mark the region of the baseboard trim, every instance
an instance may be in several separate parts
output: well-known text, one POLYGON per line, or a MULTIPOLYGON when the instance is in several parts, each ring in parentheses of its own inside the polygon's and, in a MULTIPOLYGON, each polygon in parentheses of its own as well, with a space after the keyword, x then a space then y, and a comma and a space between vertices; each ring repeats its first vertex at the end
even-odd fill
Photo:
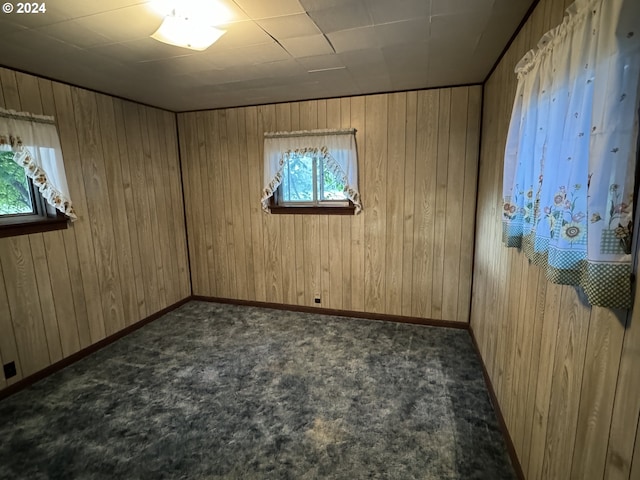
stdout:
POLYGON ((191 299, 200 301, 250 306, 280 310, 308 313, 316 313, 326 315, 388 321, 399 323, 406 323, 468 330, 469 326, 468 323, 440 320, 427 319, 425 318, 357 311, 323 308, 325 307, 317 307, 246 300, 216 297, 193 295, 191 299))
POLYGON ((10 396, 40 380, 66 367, 97 351, 123 337, 144 326, 177 308, 191 300, 191 297, 187 297, 175 303, 99 341, 47 367, 24 378, 0 391, 0 400, 10 396))
POLYGON ((514 443, 508 430, 505 419, 502 412, 491 380, 483 358, 480 351, 473 329, 470 325, 468 330, 475 350, 482 366, 483 374, 492 405, 493 405, 500 428, 502 432, 509 455, 516 474, 519 480, 525 480, 525 476, 518 458, 514 443))

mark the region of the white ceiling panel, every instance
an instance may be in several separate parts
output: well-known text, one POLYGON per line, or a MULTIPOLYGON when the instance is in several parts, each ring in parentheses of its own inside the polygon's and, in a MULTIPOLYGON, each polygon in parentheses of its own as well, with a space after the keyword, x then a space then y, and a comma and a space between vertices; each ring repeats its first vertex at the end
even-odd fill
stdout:
POLYGON ((73 45, 80 48, 89 48, 114 42, 110 39, 90 29, 85 27, 74 20, 70 20, 42 27, 38 29, 39 32, 54 38, 59 41, 73 45))
POLYGON ((123 57, 127 62, 140 63, 155 60, 165 59, 194 54, 194 52, 186 49, 156 41, 149 37, 144 37, 139 39, 121 43, 123 47, 123 57))
POLYGON ((370 0, 367 4, 373 20, 375 24, 380 24, 418 18, 427 18, 430 14, 430 0, 396 0, 392 1, 384 0, 370 0))
POLYGON ((391 46, 401 44, 407 45, 406 49, 412 49, 414 44, 417 49, 420 43, 428 41, 430 34, 430 23, 428 18, 420 18, 416 19, 401 21, 374 26, 375 35, 378 39, 378 45, 383 46, 391 46))
POLYGON ((59 0, 55 2, 47 3, 47 14, 49 14, 53 7, 54 11, 70 18, 77 18, 115 10, 134 5, 143 5, 149 2, 145 0, 75 0, 61 1, 59 0))
POLYGON ((232 21, 219 27, 227 32, 207 50, 198 52, 157 42, 149 37, 161 23, 162 18, 150 8, 147 0, 55 0, 47 3, 47 14, 0 15, 0 64, 65 82, 176 111, 287 101, 482 82, 534 0, 220 0, 232 13, 232 21))
POLYGON ((431 34, 432 38, 446 38, 453 42, 466 45, 469 38, 477 38, 486 29, 490 16, 488 12, 480 12, 476 13, 463 13, 435 16, 431 17, 431 34), (466 41, 452 41, 456 38, 464 38, 466 41))
POLYGON ((218 41, 207 50, 207 52, 216 53, 223 52, 230 49, 265 43, 270 43, 274 40, 254 21, 244 21, 233 23, 223 28, 226 32, 218 41))
POLYGON ((281 39, 280 42, 286 50, 288 52, 293 56, 298 58, 303 57, 322 55, 334 53, 330 44, 322 34, 318 34, 316 35, 285 39, 281 39))
POLYGON ((109 11, 103 13, 82 17, 74 20, 75 24, 80 27, 94 32, 98 35, 108 38, 111 43, 118 43, 147 37, 157 30, 162 21, 162 17, 155 13, 145 4, 141 4, 109 11))
POLYGON ((360 75, 378 74, 380 71, 387 72, 387 69, 384 56, 382 50, 378 49, 367 49, 369 50, 364 50, 345 52, 338 55, 342 61, 352 73, 360 75))
POLYGON ((219 67, 240 67, 244 66, 249 67, 258 64, 274 62, 289 59, 290 55, 278 44, 272 41, 271 43, 253 45, 226 50, 214 56, 215 63, 219 67))
POLYGON ((0 15, 0 38, 2 38, 20 31, 28 29, 28 28, 14 21, 11 21, 11 17, 7 15, 0 15))
POLYGON ((310 11, 309 15, 324 33, 327 34, 338 31, 373 25, 373 20, 366 6, 363 2, 353 2, 338 6, 315 11, 310 11))
POLYGON ((431 15, 448 15, 469 12, 489 12, 493 10, 496 0, 475 0, 471 1, 467 0, 431 0, 431 15))
POLYGON ((327 35, 337 53, 364 50, 378 47, 378 40, 373 26, 362 27, 334 32, 327 35))
POLYGON ((306 71, 313 70, 317 70, 341 68, 345 67, 344 63, 339 56, 332 54, 325 55, 321 55, 299 58, 297 60, 300 65, 304 67, 306 71))
POLYGON ((250 18, 259 19, 303 13, 306 12, 298 0, 233 0, 250 18))
POLYGON ((263 29, 275 38, 282 39, 315 35, 321 33, 316 25, 306 13, 303 14, 289 15, 259 20, 257 22, 263 29))

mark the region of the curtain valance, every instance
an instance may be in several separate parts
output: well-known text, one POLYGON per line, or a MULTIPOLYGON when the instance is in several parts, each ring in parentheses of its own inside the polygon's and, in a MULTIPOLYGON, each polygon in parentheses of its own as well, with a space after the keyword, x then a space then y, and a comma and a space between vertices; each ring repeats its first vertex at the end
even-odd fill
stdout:
POLYGON ((65 214, 73 221, 77 218, 75 214, 69 193, 58 134, 53 117, 0 109, 0 151, 12 151, 14 162, 24 168, 26 174, 33 182, 47 203, 59 211, 65 214))
POLYGON ((632 240, 632 216, 638 128, 638 98, 640 71, 640 3, 636 0, 578 0, 568 8, 563 23, 543 36, 536 49, 528 52, 516 67, 518 84, 505 151, 502 221, 504 243, 508 246, 523 247, 525 254, 535 263, 545 268, 547 278, 556 283, 583 286, 590 304, 608 307, 627 307, 631 306, 632 240))
POLYGON ((262 195, 261 202, 262 208, 265 212, 269 212, 269 201, 283 181, 283 170, 289 156, 293 154, 310 154, 322 157, 327 167, 344 186, 344 191, 348 198, 355 206, 355 214, 359 213, 362 208, 358 186, 357 150, 355 137, 356 129, 340 129, 338 130, 320 130, 285 132, 265 132, 264 137, 264 179, 265 185, 262 195))

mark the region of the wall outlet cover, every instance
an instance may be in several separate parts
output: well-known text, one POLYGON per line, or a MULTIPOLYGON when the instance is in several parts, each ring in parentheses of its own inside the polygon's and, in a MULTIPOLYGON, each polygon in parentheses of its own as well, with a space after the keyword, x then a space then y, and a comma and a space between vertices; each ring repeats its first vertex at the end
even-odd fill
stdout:
POLYGON ((17 374, 15 362, 14 363, 13 361, 8 363, 3 366, 5 379, 8 379, 15 376, 17 374))

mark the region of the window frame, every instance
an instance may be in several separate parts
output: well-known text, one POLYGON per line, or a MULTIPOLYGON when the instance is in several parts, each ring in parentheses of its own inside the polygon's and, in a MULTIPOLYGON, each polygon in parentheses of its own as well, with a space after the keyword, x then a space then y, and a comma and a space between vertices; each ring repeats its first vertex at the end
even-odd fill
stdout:
POLYGON ((32 179, 25 174, 31 198, 32 209, 32 213, 4 214, 0 214, 0 238, 5 238, 50 231, 60 230, 68 228, 68 224, 69 218, 49 205, 47 203, 34 184, 32 179))
POLYGON ((283 200, 283 190, 285 182, 282 181, 270 199, 269 205, 272 214, 312 214, 335 215, 353 215, 356 206, 349 199, 339 200, 323 200, 324 188, 324 180, 325 164, 322 158, 315 155, 310 157, 312 161, 312 167, 313 177, 312 181, 313 189, 313 199, 309 201, 292 202, 283 200), (322 172, 318 171, 322 168, 322 172))

